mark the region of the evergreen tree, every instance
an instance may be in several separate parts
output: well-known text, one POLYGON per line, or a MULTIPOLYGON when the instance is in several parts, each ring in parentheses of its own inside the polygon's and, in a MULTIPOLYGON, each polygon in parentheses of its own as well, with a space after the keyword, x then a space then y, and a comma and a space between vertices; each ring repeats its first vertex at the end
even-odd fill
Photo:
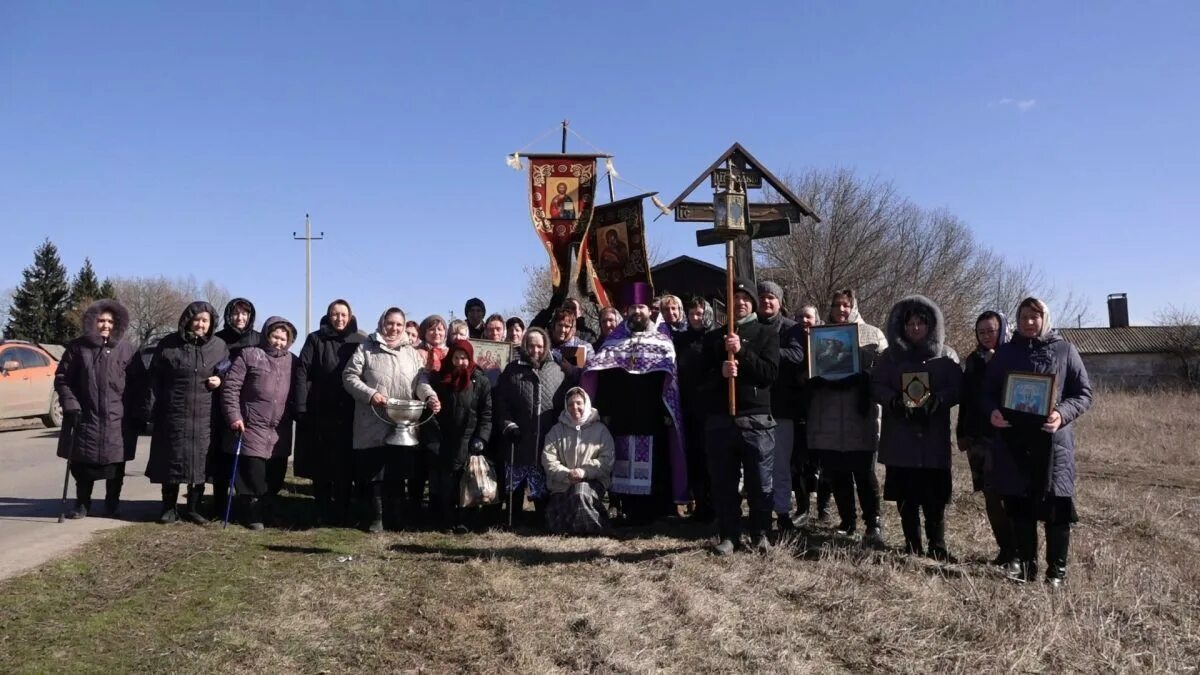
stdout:
POLYGON ((100 284, 89 258, 85 258, 84 263, 72 282, 69 293, 69 308, 67 312, 67 319, 73 336, 82 333, 81 323, 83 314, 91 303, 102 297, 100 284))
POLYGON ((115 287, 111 280, 106 277, 100 286, 99 291, 98 298, 107 299, 116 299, 116 292, 115 287))
POLYGON ((36 249, 33 264, 23 271, 23 281, 13 294, 11 313, 4 330, 4 337, 10 339, 22 339, 38 342, 62 344, 69 338, 70 328, 66 316, 69 305, 69 293, 67 272, 60 259, 55 245, 48 238, 36 249))

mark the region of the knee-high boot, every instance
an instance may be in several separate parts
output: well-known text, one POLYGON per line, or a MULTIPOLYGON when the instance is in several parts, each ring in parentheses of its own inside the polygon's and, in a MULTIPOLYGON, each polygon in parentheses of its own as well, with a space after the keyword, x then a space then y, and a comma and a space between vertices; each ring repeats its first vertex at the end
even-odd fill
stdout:
POLYGON ((164 483, 161 488, 162 504, 162 512, 158 520, 159 524, 167 524, 176 522, 178 518, 177 507, 180 485, 177 483, 164 483))
POLYGON ((948 551, 945 540, 945 504, 928 504, 923 507, 925 518, 925 531, 929 544, 928 551, 930 557, 940 562, 952 564, 958 562, 948 551))
POLYGON ((208 523, 208 519, 204 517, 200 511, 200 504, 204 493, 205 487, 204 483, 188 485, 186 500, 186 509, 180 514, 182 518, 195 524, 204 525, 208 523))
POLYGON ((383 521, 383 487, 381 482, 372 482, 369 487, 368 504, 368 523, 366 531, 370 533, 380 533, 384 530, 383 521))
POLYGON ((1045 527, 1046 545, 1046 581, 1056 587, 1065 584, 1067 573, 1067 561, 1070 538, 1070 523, 1057 524, 1047 523, 1045 527))
POLYGON ((106 514, 110 517, 116 517, 118 514, 121 494, 123 487, 124 478, 123 474, 106 480, 105 507, 106 514))
POLYGON ((911 500, 898 501, 897 506, 900 516, 906 551, 910 555, 915 555, 919 556, 924 554, 924 549, 922 544, 919 503, 911 500))

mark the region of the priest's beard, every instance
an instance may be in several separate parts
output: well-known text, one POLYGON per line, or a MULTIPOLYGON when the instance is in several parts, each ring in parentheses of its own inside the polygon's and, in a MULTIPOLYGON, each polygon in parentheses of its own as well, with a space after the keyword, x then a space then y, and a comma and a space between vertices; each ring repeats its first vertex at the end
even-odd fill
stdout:
POLYGON ((641 315, 635 315, 630 317, 626 321, 631 332, 638 333, 647 331, 649 327, 649 317, 641 315))

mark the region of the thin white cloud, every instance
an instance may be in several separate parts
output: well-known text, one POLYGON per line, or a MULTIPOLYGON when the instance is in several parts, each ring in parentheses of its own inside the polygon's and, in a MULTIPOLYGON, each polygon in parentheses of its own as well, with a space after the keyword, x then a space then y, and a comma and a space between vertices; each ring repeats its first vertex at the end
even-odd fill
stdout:
POLYGON ((998 100, 994 105, 1007 106, 1012 106, 1022 113, 1027 112, 1037 106, 1037 99, 1014 99, 1009 97, 1005 97, 998 100))

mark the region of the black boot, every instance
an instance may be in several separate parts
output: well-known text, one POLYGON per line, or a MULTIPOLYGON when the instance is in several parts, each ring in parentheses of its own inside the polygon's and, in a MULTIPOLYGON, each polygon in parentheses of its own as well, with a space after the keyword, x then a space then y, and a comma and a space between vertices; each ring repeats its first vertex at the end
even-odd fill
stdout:
POLYGON ((929 557, 940 563, 951 564, 957 564, 958 560, 948 552, 945 541, 945 505, 941 504, 925 506, 925 530, 929 543, 929 557))
POLYGON ((1037 552, 1037 537, 1036 522, 1031 519, 1013 519, 1012 522, 1014 535, 1017 551, 1017 565, 1011 565, 1005 574, 1009 580, 1022 583, 1030 582, 1036 580, 1037 570, 1036 556, 1037 552))
POLYGON ((253 497, 246 497, 245 501, 246 509, 246 527, 251 530, 256 531, 260 531, 264 529, 263 506, 261 498, 253 497))
POLYGON ((905 550, 908 555, 920 556, 925 555, 921 536, 919 507, 915 502, 907 501, 898 502, 897 506, 900 516, 905 543, 905 550))
POLYGON ((994 566, 1006 567, 1016 559, 1016 547, 1011 520, 1004 509, 1002 499, 994 494, 985 492, 985 503, 987 517, 999 550, 998 554, 992 562, 994 566))
POLYGON ((204 525, 208 523, 208 519, 203 516, 200 510, 200 505, 204 492, 204 483, 196 485, 189 485, 186 497, 186 508, 179 514, 183 519, 198 525, 204 525))
POLYGON ((886 542, 883 537, 882 530, 882 523, 880 518, 876 516, 867 521, 867 526, 862 541, 863 547, 878 550, 882 550, 886 548, 886 542))
POLYGON ((829 481, 824 479, 818 479, 817 484, 816 506, 818 523, 822 525, 827 525, 830 521, 830 517, 829 508, 832 491, 829 481))
POLYGON ((383 532, 384 528, 383 517, 383 502, 382 485, 377 482, 371 484, 368 499, 368 510, 366 532, 376 534, 383 532))
POLYGON ((167 524, 174 523, 178 520, 177 505, 179 494, 179 484, 173 483, 164 483, 161 488, 162 504, 162 512, 157 522, 161 524, 167 524))
POLYGON ((115 518, 119 515, 120 498, 123 487, 123 482, 124 476, 122 475, 106 480, 105 512, 108 517, 115 518))
POLYGON ((832 476, 832 492, 833 498, 836 503, 840 518, 840 522, 835 529, 839 535, 853 536, 857 527, 857 514, 854 493, 854 479, 852 474, 847 472, 832 476))
POLYGON ((91 507, 91 498, 94 482, 90 480, 80 480, 76 479, 76 497, 74 506, 66 512, 65 517, 69 519, 81 519, 87 516, 91 507))
POLYGON ((1046 543, 1046 582, 1054 588, 1060 588, 1066 584, 1067 574, 1067 561, 1070 537, 1070 524, 1053 524, 1047 523, 1045 527, 1046 543))

